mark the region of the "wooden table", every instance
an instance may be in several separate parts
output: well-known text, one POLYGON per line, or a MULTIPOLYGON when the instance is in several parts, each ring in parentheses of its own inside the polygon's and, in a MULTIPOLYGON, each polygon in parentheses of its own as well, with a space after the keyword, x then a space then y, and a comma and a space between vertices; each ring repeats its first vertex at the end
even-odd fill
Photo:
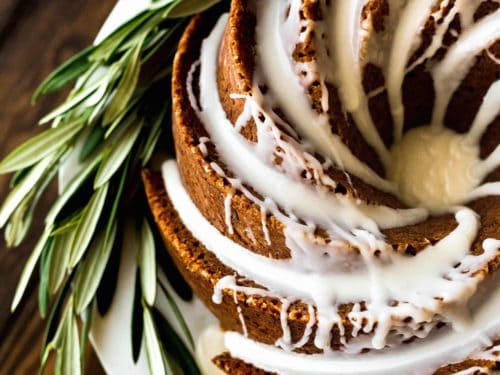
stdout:
MULTIPOLYGON (((36 87, 51 70, 76 52, 91 43, 97 31, 114 5, 115 0, 0 0, 0 158, 4 156, 16 146, 40 130, 36 124, 39 118, 63 99, 65 95, 56 95, 42 100, 34 107, 30 105, 30 98, 36 87)), ((39 362, 40 347, 45 323, 39 318, 37 308, 37 285, 33 281, 28 290, 27 296, 18 311, 12 315, 9 310, 15 287, 23 266, 41 229, 44 214, 55 194, 55 184, 49 195, 40 205, 40 209, 28 239, 17 249, 7 249, 2 239, 0 246, 0 374, 36 374, 39 362)), ((86 365, 86 373, 93 374, 103 373, 94 354, 90 352, 86 365)), ((8 190, 8 178, 0 175, 0 201, 4 198, 8 190)))

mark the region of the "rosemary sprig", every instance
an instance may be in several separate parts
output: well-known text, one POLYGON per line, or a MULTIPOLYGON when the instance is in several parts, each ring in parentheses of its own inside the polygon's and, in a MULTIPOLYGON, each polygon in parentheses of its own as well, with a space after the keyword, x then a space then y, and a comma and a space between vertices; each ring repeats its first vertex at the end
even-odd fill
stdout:
MULTIPOLYGON (((154 306, 157 290, 155 241, 144 209, 138 209, 137 186, 139 171, 151 158, 164 128, 168 128, 168 112, 170 77, 173 54, 187 17, 210 8, 222 0, 155 0, 150 7, 127 22, 100 43, 84 50, 57 69, 40 85, 33 98, 34 103, 41 96, 57 91, 70 84, 74 85, 66 101, 42 118, 39 125, 51 124, 47 130, 23 144, 0 162, 0 174, 16 172, 11 181, 11 190, 0 208, 0 228, 4 228, 8 246, 18 246, 28 233, 39 199, 63 166, 77 169, 73 178, 64 186, 45 219, 45 228, 23 270, 12 304, 12 311, 19 305, 34 270, 40 264, 39 307, 43 316, 50 311, 41 361, 41 372, 51 352, 56 354, 56 373, 80 374, 83 368, 82 360, 92 319, 91 313, 98 290, 103 289, 108 270, 117 269, 111 266, 120 260, 116 249, 122 242, 124 215, 129 208, 134 206, 134 217, 141 218, 138 233, 141 244, 138 260, 140 282, 136 282, 136 305, 141 304, 134 314, 135 339, 143 337, 151 373, 194 374, 199 372, 189 350, 154 306), (156 68, 149 62, 161 51, 167 51, 164 67, 156 68), (79 165, 68 167, 66 161, 79 160, 79 165)), ((173 299, 167 295, 170 305, 189 339, 189 332, 173 299)), ((140 351, 140 341, 133 343, 135 359, 140 351)))

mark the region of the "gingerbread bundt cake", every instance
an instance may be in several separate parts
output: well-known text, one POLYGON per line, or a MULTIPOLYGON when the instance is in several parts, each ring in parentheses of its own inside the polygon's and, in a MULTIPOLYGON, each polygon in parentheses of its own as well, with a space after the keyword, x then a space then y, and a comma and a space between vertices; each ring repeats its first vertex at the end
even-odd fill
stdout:
POLYGON ((144 181, 150 205, 167 247, 181 273, 197 295, 221 322, 227 350, 213 360, 227 374, 416 374, 489 373, 500 369, 500 295, 498 270, 500 262, 500 0, 233 0, 229 10, 214 10, 191 20, 179 45, 173 73, 173 113, 176 160, 166 161, 161 173, 145 171, 144 181))

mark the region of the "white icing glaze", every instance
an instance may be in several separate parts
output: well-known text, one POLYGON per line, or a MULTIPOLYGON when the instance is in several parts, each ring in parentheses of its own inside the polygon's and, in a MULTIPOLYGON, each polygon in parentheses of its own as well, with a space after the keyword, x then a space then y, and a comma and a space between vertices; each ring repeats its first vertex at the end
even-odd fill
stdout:
POLYGON ((237 310, 239 317, 241 326, 242 326, 243 334, 246 338, 248 336, 248 332, 245 320, 243 315, 241 306, 237 306, 237 310))
POLYGON ((362 135, 376 151, 380 159, 386 168, 390 166, 390 155, 377 130, 369 113, 367 97, 363 90, 361 64, 359 53, 360 49, 361 35, 360 25, 361 11, 367 0, 353 0, 349 1, 338 1, 330 8, 331 26, 329 38, 331 42, 330 49, 334 55, 333 64, 330 68, 330 72, 335 72, 333 79, 337 84, 342 102, 346 111, 351 113, 362 135))
POLYGON ((434 67, 431 71, 434 81, 436 97, 432 122, 433 126, 442 126, 445 114, 451 97, 465 77, 476 60, 477 54, 494 42, 499 37, 500 31, 500 10, 498 10, 483 18, 462 33, 457 41, 449 50, 442 61, 434 67))
MULTIPOLYGON (((368 310, 350 314, 359 321, 366 319, 371 322, 379 321, 379 327, 371 345, 382 348, 390 329, 401 324, 401 320, 409 316, 413 317, 416 324, 431 321, 436 313, 447 316, 446 305, 465 303, 472 296, 483 274, 471 276, 497 254, 498 244, 484 243, 485 252, 479 256, 468 255, 469 249, 476 232, 478 223, 476 216, 468 209, 460 209, 456 214, 459 225, 450 235, 412 258, 393 255, 390 264, 382 265, 373 257, 367 256, 368 272, 364 271, 344 273, 311 273, 306 269, 301 268, 301 259, 292 260, 273 260, 247 250, 220 234, 198 211, 182 186, 175 162, 167 162, 164 167, 164 176, 168 194, 173 198, 174 206, 185 224, 195 237, 199 240, 223 262, 243 276, 269 288, 273 292, 266 292, 261 289, 238 287, 234 277, 221 279, 213 299, 215 303, 222 303, 222 289, 244 290, 251 294, 282 296, 313 303, 318 309, 318 345, 324 349, 333 322, 337 322, 336 304, 357 301, 367 301, 368 310), (393 301, 412 301, 390 307, 386 302, 393 301), (384 329, 380 323, 387 322, 384 329)), ((456 319, 451 323, 466 324, 456 319)))
POLYGON ((486 52, 489 58, 495 62, 496 64, 500 64, 500 59, 495 56, 488 48, 486 51, 486 52))
POLYGON ((474 200, 479 198, 488 196, 499 195, 500 189, 500 182, 497 182, 493 183, 486 183, 475 189, 468 194, 468 198, 471 200, 474 200))
POLYGON ((494 12, 476 23, 473 22, 473 14, 480 2, 465 0, 457 0, 446 16, 439 21, 439 17, 445 8, 449 5, 449 1, 443 1, 436 13, 431 15, 437 25, 430 46, 426 48, 424 52, 410 67, 406 68, 409 57, 418 45, 415 36, 421 32, 425 21, 429 16, 430 8, 434 1, 412 0, 404 7, 395 34, 389 62, 386 69, 388 95, 394 122, 394 134, 397 141, 401 139, 403 134, 404 110, 402 99, 402 84, 406 73, 432 57, 441 45, 445 34, 456 15, 460 14, 461 25, 463 30, 461 34, 456 34, 458 40, 449 50, 445 56, 444 60, 434 66, 431 70, 436 91, 436 100, 432 123, 436 127, 442 126, 445 114, 451 97, 461 83, 475 61, 476 55, 497 39, 500 32, 500 11, 494 12))
POLYGON ((397 143, 392 150, 392 157, 394 161, 388 173, 389 177, 398 184, 400 197, 410 206, 424 206, 436 213, 447 211, 450 206, 454 206, 465 201, 469 193, 479 184, 483 177, 479 173, 479 144, 470 142, 468 135, 461 135, 446 128, 438 128, 428 126, 412 129, 406 133, 401 142, 397 143))
POLYGON ((271 245, 271 241, 269 231, 267 225, 267 213, 266 209, 264 205, 262 205, 261 208, 261 219, 262 231, 267 245, 271 245))
POLYGON ((251 228, 245 228, 244 232, 248 239, 249 238, 251 240, 254 245, 258 243, 257 242, 254 234, 251 228))
POLYGON ((394 122, 394 139, 397 141, 401 139, 403 134, 404 112, 402 97, 402 88, 407 62, 412 52, 416 47, 415 38, 423 26, 429 14, 430 7, 435 3, 435 0, 409 0, 399 16, 399 21, 395 31, 389 61, 386 69, 387 89, 389 101, 394 122))
POLYGON ((203 375, 224 375, 225 373, 216 366, 212 361, 213 358, 226 351, 224 340, 224 334, 217 325, 210 325, 202 332, 196 343, 196 358, 203 375))
MULTIPOLYGON (((451 0, 447 0, 439 3, 439 10, 433 14, 431 14, 435 27, 435 32, 430 45, 419 58, 415 60, 410 67, 406 69, 405 73, 412 70, 416 67, 425 62, 427 59, 432 58, 443 44, 443 40, 446 33, 449 29, 451 23, 459 12, 464 11, 464 5, 470 4, 470 0, 460 0, 455 2, 450 10, 443 19, 441 19, 443 10, 451 4, 451 0)), ((455 30, 451 29, 454 36, 458 38, 459 33, 455 30)))
POLYGON ((237 311, 239 318, 244 337, 248 337, 248 332, 246 324, 242 310, 241 306, 239 304, 237 296, 237 293, 233 293, 233 299, 235 306, 236 304, 237 311))
POLYGON ((229 234, 234 234, 234 230, 232 224, 231 213, 231 209, 232 199, 235 193, 231 192, 226 196, 224 203, 225 209, 225 221, 229 234))
POLYGON ((498 344, 491 346, 491 347, 479 352, 475 353, 473 353, 470 357, 474 359, 479 359, 491 361, 500 361, 500 344, 498 344))
MULTIPOLYGON (((432 374, 438 367, 444 364, 459 361, 466 357, 479 346, 483 335, 485 331, 499 334, 500 325, 494 304, 483 309, 477 320, 468 330, 461 333, 447 331, 421 342, 406 345, 390 351, 363 354, 361 358, 339 353, 330 356, 320 355, 304 355, 288 352, 247 339, 236 333, 225 333, 225 343, 231 354, 235 357, 254 364, 258 367, 284 375, 328 374, 385 375, 399 374, 418 375, 432 374), (490 323, 496 318, 496 323, 490 323)), ((498 291, 495 296, 496 306, 500 305, 500 296, 498 291)))
POLYGON ((500 80, 492 84, 489 89, 483 100, 482 104, 472 124, 467 136, 469 137, 472 142, 479 142, 481 137, 489 124, 491 124, 494 119, 500 112, 500 80))
POLYGON ((206 157, 208 154, 207 144, 210 141, 208 137, 201 137, 199 140, 199 144, 198 146, 203 156, 206 157))
POLYGON ((478 375, 476 374, 484 375, 488 375, 492 374, 492 371, 490 369, 483 367, 478 366, 474 366, 472 367, 455 373, 454 375, 478 375))

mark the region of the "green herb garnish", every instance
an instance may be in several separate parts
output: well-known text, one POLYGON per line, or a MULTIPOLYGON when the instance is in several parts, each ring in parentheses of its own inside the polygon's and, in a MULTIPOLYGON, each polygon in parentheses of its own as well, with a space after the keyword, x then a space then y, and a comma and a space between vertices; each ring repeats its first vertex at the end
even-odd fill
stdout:
MULTIPOLYGON (((15 173, 11 183, 11 190, 0 209, 0 228, 4 228, 8 246, 18 246, 27 235, 38 202, 49 184, 69 159, 80 162, 79 172, 64 186, 45 219, 45 228, 23 270, 12 305, 12 311, 18 306, 34 270, 40 265, 39 307, 42 315, 49 314, 46 336, 41 358, 41 371, 52 351, 56 354, 56 372, 77 375, 83 372, 82 361, 92 320, 92 310, 100 290, 110 289, 106 284, 119 259, 119 252, 113 250, 122 244, 125 207, 134 207, 138 237, 141 241, 137 288, 135 301, 134 328, 134 357, 138 356, 143 336, 151 373, 181 374, 200 373, 188 349, 154 307, 157 290, 155 243, 145 209, 138 202, 137 186, 140 170, 151 158, 163 130, 169 127, 168 104, 173 55, 187 17, 210 8, 221 0, 156 0, 149 8, 130 20, 101 42, 84 50, 57 69, 42 83, 34 95, 33 101, 46 94, 60 90, 70 84, 74 86, 66 101, 40 120, 40 125, 50 124, 50 128, 16 149, 0 163, 0 174, 15 173), (159 69, 151 63, 161 50, 164 63, 159 69)), ((189 332, 173 299, 167 294, 169 303, 192 345, 189 332)))

